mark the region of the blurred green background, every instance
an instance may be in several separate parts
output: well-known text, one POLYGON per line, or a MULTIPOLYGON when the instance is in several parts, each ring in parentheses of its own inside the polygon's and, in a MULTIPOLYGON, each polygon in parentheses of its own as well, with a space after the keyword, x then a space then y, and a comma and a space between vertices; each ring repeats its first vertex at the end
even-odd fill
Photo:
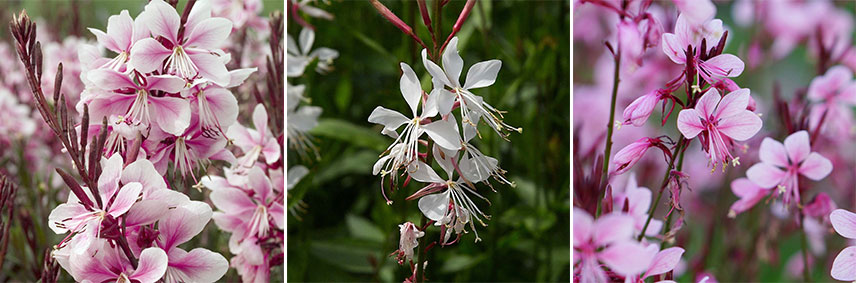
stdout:
MULTIPOLYGON (((471 231, 455 245, 431 250, 426 274, 428 281, 564 281, 570 278, 569 187, 569 42, 570 5, 568 1, 478 1, 460 32, 458 48, 467 69, 474 63, 491 59, 503 60, 495 85, 473 91, 498 109, 507 111, 504 122, 524 129, 523 134, 511 133, 510 142, 504 141, 482 122, 482 140, 474 139, 476 146, 485 154, 497 158, 507 177, 518 185, 514 188, 494 183, 497 193, 490 192, 487 186, 478 183, 477 188, 493 205, 473 199, 491 217, 487 227, 476 227, 483 242, 476 243, 471 231)), ((368 1, 332 1, 315 5, 335 15, 334 21, 303 17, 317 28, 314 48, 325 47, 336 49, 340 54, 333 71, 323 75, 312 72, 310 66, 304 76, 289 80, 290 85, 307 84, 305 96, 312 100, 308 104, 324 108, 319 124, 311 133, 320 151, 320 160, 300 158, 294 150, 289 150, 289 166, 301 164, 310 168, 310 173, 290 193, 289 208, 301 201, 306 204, 307 211, 288 216, 288 253, 286 258, 289 281, 400 281, 409 276, 410 267, 398 265, 390 254, 398 248, 399 224, 408 221, 419 224, 422 216, 415 201, 403 200, 422 186, 415 182, 389 196, 395 203, 387 206, 380 192, 380 177, 371 175, 372 164, 393 140, 380 134, 381 127, 367 122, 368 115, 378 105, 401 112, 408 109, 399 91, 400 62, 409 63, 422 81, 424 90, 429 88, 430 78, 421 61, 421 48, 381 16, 368 1)), ((423 24, 415 1, 382 1, 387 7, 417 31, 425 43, 431 48, 430 35, 423 24)), ((451 1, 442 11, 442 39, 447 36, 466 1, 451 1)), ((296 39, 301 27, 290 19, 287 33, 296 39)), ((430 227, 425 236, 430 242, 439 238, 439 227, 430 227)))
MULTIPOLYGON (((0 271, 0 282, 35 282, 37 273, 41 272, 44 250, 60 242, 65 235, 57 235, 48 228, 47 220, 51 210, 66 199, 68 188, 55 180, 54 168, 44 167, 32 172, 26 169, 14 170, 20 173, 9 177, 18 185, 14 218, 11 222, 10 237, 5 260, 0 271)), ((14 51, 7 23, 24 8, 38 25, 37 29, 39 33, 47 31, 61 40, 75 32, 95 43, 95 37, 86 28, 90 27, 105 30, 109 16, 118 14, 122 10, 128 10, 132 17, 136 17, 149 1, 143 0, 81 0, 77 1, 39 0, 22 1, 0 0, 0 44, 6 45, 14 51)), ((221 254, 228 259, 232 257, 228 248, 229 234, 221 232, 211 220, 203 231, 183 247, 204 247, 221 254)), ((18 163, 26 150, 49 150, 50 149, 15 148, 15 158, 6 159, 0 155, 0 165, 8 170, 12 167, 27 168, 26 164, 18 163)), ((191 184, 179 183, 170 185, 185 192, 191 199, 208 202, 207 191, 188 190, 191 184)), ((259 15, 265 18, 273 11, 284 11, 284 2, 277 0, 261 0, 263 8, 259 15)), ((243 107, 250 101, 255 104, 250 93, 243 93, 236 90, 234 92, 243 107)), ((233 282, 240 281, 240 277, 231 267, 229 271, 220 281, 233 282)), ((271 281, 280 281, 283 276, 283 266, 272 268, 271 281)), ((66 271, 60 270, 59 282, 69 282, 73 280, 66 271)), ((240 114, 238 122, 246 124, 250 122, 249 112, 240 114)), ((47 128, 39 114, 34 114, 37 127, 47 128)), ((178 10, 180 14, 187 0, 180 0, 178 10)), ((66 75, 63 82, 79 79, 72 76, 66 75)), ((221 169, 224 163, 215 163, 211 168, 221 169)), ((63 169, 76 176, 70 165, 63 169)), ((53 81, 54 77, 44 77, 43 80, 53 81)), ((53 149, 56 154, 64 154, 57 149, 53 149)), ((267 49, 268 43, 264 42, 260 44, 267 49)), ((54 68, 57 66, 44 66, 44 68, 54 68)), ((42 42, 43 48, 47 42, 42 42)))

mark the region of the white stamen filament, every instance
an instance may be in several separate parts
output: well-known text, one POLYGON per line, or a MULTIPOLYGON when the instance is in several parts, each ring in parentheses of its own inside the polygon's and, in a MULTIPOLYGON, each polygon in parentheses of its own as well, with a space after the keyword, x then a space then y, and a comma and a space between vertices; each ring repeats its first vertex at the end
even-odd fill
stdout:
POLYGON ((196 77, 198 73, 198 68, 188 55, 184 50, 182 46, 175 46, 172 53, 167 60, 166 65, 167 69, 167 73, 176 75, 183 78, 190 80, 196 77))

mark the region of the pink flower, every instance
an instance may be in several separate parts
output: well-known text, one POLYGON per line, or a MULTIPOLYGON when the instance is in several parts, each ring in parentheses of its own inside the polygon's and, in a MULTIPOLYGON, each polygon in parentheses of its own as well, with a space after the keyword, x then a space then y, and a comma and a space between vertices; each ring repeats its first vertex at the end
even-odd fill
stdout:
POLYGON ((822 126, 824 130, 834 130, 830 135, 841 136, 849 136, 854 133, 852 107, 856 106, 856 82, 853 81, 853 74, 849 69, 843 66, 834 66, 827 71, 825 75, 814 78, 809 86, 807 94, 810 100, 816 103, 818 103, 811 108, 810 117, 811 124, 813 128, 822 126), (820 126, 821 119, 825 122, 820 126))
POLYGON ((208 204, 197 201, 190 201, 171 209, 164 217, 158 221, 158 231, 157 246, 166 251, 169 263, 164 276, 164 282, 214 282, 220 279, 226 272, 228 268, 228 262, 222 255, 203 248, 195 248, 189 252, 177 246, 188 241, 201 232, 212 217, 212 210, 208 204))
POLYGON ((625 276, 645 272, 656 254, 646 252, 646 247, 632 239, 634 222, 631 216, 615 212, 603 215, 595 221, 587 212, 574 206, 573 217, 573 244, 574 250, 573 257, 575 265, 579 263, 577 276, 580 282, 606 282, 608 278, 599 262, 602 262, 614 272, 625 276))
POLYGON ((728 94, 723 98, 716 89, 709 89, 698 101, 694 108, 681 110, 678 115, 677 126, 680 132, 688 139, 692 139, 701 133, 700 140, 707 152, 711 163, 715 170, 717 162, 721 162, 724 168, 730 160, 735 167, 738 163, 738 159, 733 157, 729 151, 732 140, 744 141, 752 137, 761 129, 762 121, 757 115, 746 109, 749 102, 750 94, 749 89, 742 89, 728 94))
POLYGON ((708 83, 713 84, 727 77, 735 77, 740 75, 744 69, 744 63, 737 57, 731 54, 720 54, 710 58, 702 57, 709 50, 699 50, 703 39, 707 47, 715 47, 720 40, 723 33, 722 23, 719 19, 704 22, 703 24, 691 24, 682 13, 679 16, 675 25, 675 33, 667 33, 662 35, 662 47, 665 54, 674 62, 678 64, 686 64, 691 63, 696 70, 698 75, 708 83), (686 55, 688 45, 694 50, 692 58, 687 58, 686 55))
POLYGON ((166 271, 168 262, 167 255, 162 249, 153 247, 145 249, 140 253, 138 265, 135 270, 128 261, 125 255, 120 252, 117 247, 112 247, 104 240, 99 241, 100 247, 97 251, 92 254, 71 254, 68 263, 70 267, 68 271, 74 277, 75 281, 82 282, 103 282, 107 281, 116 282, 130 282, 153 283, 161 279, 166 271))
POLYGON ((686 15, 688 21, 695 24, 702 24, 710 20, 715 16, 716 8, 714 4, 709 0, 672 0, 682 15, 686 15))
POLYGON ((827 217, 831 212, 837 208, 837 206, 834 201, 830 198, 828 194, 824 192, 819 192, 809 203, 805 205, 803 209, 804 213, 808 216, 824 219, 827 219, 827 217))
POLYGON ((393 254, 397 254, 397 258, 399 262, 399 264, 403 264, 405 260, 410 262, 413 258, 413 249, 418 246, 418 238, 423 237, 425 233, 417 228, 412 222, 407 222, 399 225, 400 231, 400 238, 399 249, 393 254))
POLYGON ((746 178, 741 178, 734 180, 731 184, 731 189, 734 194, 740 198, 733 204, 729 210, 728 217, 733 218, 738 214, 739 214, 750 209, 762 199, 770 193, 773 189, 766 188, 762 188, 746 178))
POLYGON ((244 152, 244 158, 238 163, 243 169, 248 169, 254 166, 260 155, 264 156, 266 164, 272 164, 279 160, 280 156, 280 149, 279 144, 268 127, 268 118, 267 113, 263 105, 259 104, 254 109, 252 118, 255 129, 249 129, 239 124, 232 125, 225 135, 237 146, 244 152))
POLYGON ((798 175, 802 175, 816 181, 825 178, 833 169, 832 163, 826 158, 815 152, 811 152, 808 132, 804 131, 799 131, 787 137, 784 141, 784 145, 770 138, 764 138, 759 150, 760 162, 749 168, 746 174, 751 181, 763 188, 770 188, 777 187, 780 193, 785 193, 784 201, 787 205, 792 198, 799 203, 800 195, 798 184, 798 175))
MULTIPOLYGON (((649 244, 645 249, 646 256, 654 255, 647 268, 644 272, 641 277, 637 274, 632 276, 628 276, 625 280, 625 282, 637 282, 641 283, 650 277, 666 273, 675 269, 680 261, 681 257, 685 251, 682 247, 673 247, 665 249, 661 251, 659 249, 659 244, 649 244)), ((660 283, 665 281, 656 281, 660 283)))
MULTIPOLYGON (((614 210, 623 212, 627 204, 627 211, 634 219, 634 234, 640 232, 644 226, 648 216, 648 211, 651 205, 652 197, 651 190, 645 187, 637 187, 635 175, 633 173, 628 180, 626 190, 622 193, 616 193, 614 200, 614 210)), ((662 228, 663 224, 662 220, 652 219, 645 233, 648 236, 653 236, 659 233, 662 228)))
POLYGON ((623 112, 624 121, 621 123, 624 125, 631 124, 638 127, 643 125, 648 119, 657 103, 661 98, 661 90, 657 90, 649 92, 633 101, 623 112))
POLYGON ((612 167, 611 172, 615 175, 620 175, 631 169, 644 155, 650 147, 654 146, 653 144, 660 140, 644 137, 626 146, 616 153, 612 161, 612 167))
POLYGON ((118 54, 114 59, 104 62, 98 62, 99 68, 107 68, 122 72, 126 72, 126 64, 129 58, 130 52, 135 43, 144 38, 148 37, 150 33, 147 27, 139 17, 135 20, 131 18, 127 10, 122 10, 119 15, 113 15, 108 18, 107 32, 92 28, 88 28, 96 37, 100 44, 109 50, 118 54))
POLYGON ((195 179, 193 171, 195 166, 204 161, 210 158, 216 160, 215 155, 225 148, 227 141, 223 136, 217 136, 211 137, 207 136, 202 132, 199 121, 194 119, 189 127, 180 135, 174 135, 160 131, 152 131, 149 137, 144 143, 144 149, 151 154, 149 158, 159 173, 164 174, 168 167, 168 162, 171 160, 176 171, 180 172, 182 176, 190 175, 195 179))
POLYGON ((135 124, 139 124, 149 127, 157 126, 164 131, 175 135, 179 134, 187 128, 190 122, 191 116, 190 106, 184 99, 167 95, 163 96, 155 96, 152 91, 162 91, 168 93, 178 93, 184 88, 185 84, 180 78, 170 75, 136 76, 143 83, 139 86, 132 78, 111 69, 97 69, 88 72, 87 76, 97 87, 108 91, 97 93, 88 104, 92 123, 100 124, 102 117, 110 117, 110 115, 120 115, 130 120, 135 124))
MULTIPOLYGON (((849 246, 840 252, 833 261, 830 273, 834 279, 844 281, 852 281, 856 280, 856 246, 849 246)), ((852 239, 856 239, 856 213, 841 209, 837 209, 829 215, 829 217, 833 227, 837 233, 846 238, 852 239)))
POLYGON ((208 80, 219 85, 225 85, 229 83, 229 75, 219 48, 231 33, 232 23, 226 18, 211 18, 210 13, 210 8, 205 5, 194 6, 184 26, 184 33, 179 35, 180 18, 174 7, 161 0, 153 0, 147 4, 144 11, 138 17, 138 21, 150 28, 152 36, 165 39, 161 42, 154 38, 145 38, 137 41, 131 49, 129 65, 141 72, 146 73, 163 70, 166 74, 173 74, 189 81, 199 78, 208 80))

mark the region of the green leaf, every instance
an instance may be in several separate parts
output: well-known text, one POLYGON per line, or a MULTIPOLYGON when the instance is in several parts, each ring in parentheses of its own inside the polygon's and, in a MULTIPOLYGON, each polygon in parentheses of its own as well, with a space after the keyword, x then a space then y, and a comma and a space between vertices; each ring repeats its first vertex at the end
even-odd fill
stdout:
POLYGON ((366 127, 359 126, 344 120, 332 118, 319 119, 319 124, 309 132, 316 137, 325 137, 345 141, 357 145, 382 151, 385 149, 389 142, 378 133, 366 127))
POLYGON ((330 166, 322 167, 312 182, 317 185, 325 183, 330 181, 335 180, 344 175, 351 174, 363 174, 367 175, 371 173, 372 164, 378 159, 378 154, 369 150, 364 150, 356 153, 347 154, 338 158, 335 162, 335 166, 330 166))
POLYGON ((346 215, 346 224, 351 235, 358 239, 363 239, 368 240, 373 242, 382 243, 385 238, 383 232, 373 223, 366 219, 362 217, 350 214, 346 215))
POLYGON ((475 257, 468 255, 462 255, 453 255, 443 262, 443 264, 439 271, 442 273, 452 273, 467 269, 477 264, 486 258, 483 254, 475 257))
POLYGON ((324 241, 316 241, 312 242, 310 249, 312 255, 321 260, 350 272, 369 274, 374 272, 374 268, 368 259, 373 258, 377 261, 382 256, 380 252, 381 248, 380 245, 368 243, 364 241, 359 241, 343 239, 338 240, 324 241))

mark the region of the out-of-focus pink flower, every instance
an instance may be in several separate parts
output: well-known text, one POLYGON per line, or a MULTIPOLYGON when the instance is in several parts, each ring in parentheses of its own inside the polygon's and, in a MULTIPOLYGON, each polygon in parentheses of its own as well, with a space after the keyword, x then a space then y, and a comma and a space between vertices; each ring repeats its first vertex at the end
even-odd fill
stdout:
POLYGON ((587 212, 575 206, 573 214, 573 241, 574 251, 573 255, 575 264, 579 263, 578 276, 580 282, 606 282, 608 278, 599 262, 602 262, 614 272, 624 276, 643 273, 647 270, 655 255, 654 253, 646 252, 646 247, 632 239, 634 221, 631 216, 615 212, 603 215, 595 221, 587 212))
POLYGON ((714 17, 716 13, 716 8, 711 0, 672 0, 682 15, 686 15, 688 21, 694 24, 702 24, 708 21, 714 17))
POLYGON ((803 212, 808 216, 824 219, 828 219, 827 217, 831 212, 837 208, 837 206, 834 201, 830 198, 828 194, 824 192, 819 192, 808 204, 804 205, 803 212))
MULTIPOLYGON (((652 194, 651 190, 645 187, 638 187, 635 176, 636 175, 632 174, 628 180, 626 190, 622 193, 616 193, 614 197, 614 209, 617 211, 624 211, 625 204, 628 206, 626 210, 634 219, 634 233, 639 233, 646 223, 648 216, 648 211, 651 205, 652 198, 652 194)), ((659 233, 663 225, 663 221, 656 219, 652 219, 644 235, 653 236, 659 233)))
MULTIPOLYGON (((833 261, 830 273, 834 279, 844 281, 852 281, 856 280, 856 246, 849 246, 842 250, 833 261)), ((841 209, 837 209, 829 215, 830 221, 836 232, 842 236, 849 239, 856 239, 856 213, 841 209)))
POLYGON ((753 182, 763 188, 770 188, 777 187, 780 193, 785 193, 784 200, 785 204, 789 204, 791 199, 797 202, 801 199, 798 184, 798 175, 802 175, 817 181, 827 176, 833 169, 832 163, 826 158, 815 152, 811 152, 809 137, 807 131, 799 131, 787 137, 783 144, 768 137, 763 140, 759 152, 760 162, 749 168, 746 173, 747 177, 753 182))
POLYGON ((173 7, 161 0, 152 0, 146 6, 144 11, 138 17, 138 21, 147 26, 153 36, 164 38, 163 43, 153 38, 145 38, 137 41, 131 49, 128 65, 143 73, 152 72, 163 66, 165 72, 192 81, 198 78, 209 80, 219 85, 225 85, 229 83, 229 75, 225 65, 223 51, 218 49, 231 33, 232 23, 226 18, 211 18, 209 8, 194 6, 184 26, 184 34, 179 34, 181 22, 179 15, 173 7), (163 60, 167 60, 164 67, 163 60))
POLYGON ((724 169, 728 162, 732 160, 734 167, 740 163, 730 153, 731 140, 744 141, 752 137, 761 129, 762 123, 761 118, 746 109, 750 98, 750 92, 747 88, 733 92, 721 97, 718 91, 712 88, 707 91, 698 101, 694 109, 683 109, 678 115, 677 126, 679 130, 687 139, 691 139, 702 133, 701 142, 707 151, 711 164, 716 168, 717 161, 721 163, 724 169))
POLYGON ((850 136, 856 133, 853 129, 853 116, 852 109, 856 104, 856 82, 853 81, 853 73, 847 68, 843 66, 834 66, 827 71, 825 75, 814 78, 809 86, 807 94, 810 100, 816 103, 811 109, 810 116, 810 120, 812 128, 822 126, 825 133, 834 136, 850 136), (820 124, 823 119, 823 125, 820 124), (833 130, 831 133, 827 130, 833 130))
POLYGON ((730 207, 728 215, 731 219, 737 215, 750 209, 762 199, 770 193, 773 190, 769 188, 762 188, 746 178, 740 178, 735 180, 731 184, 731 189, 734 194, 740 198, 730 207))

